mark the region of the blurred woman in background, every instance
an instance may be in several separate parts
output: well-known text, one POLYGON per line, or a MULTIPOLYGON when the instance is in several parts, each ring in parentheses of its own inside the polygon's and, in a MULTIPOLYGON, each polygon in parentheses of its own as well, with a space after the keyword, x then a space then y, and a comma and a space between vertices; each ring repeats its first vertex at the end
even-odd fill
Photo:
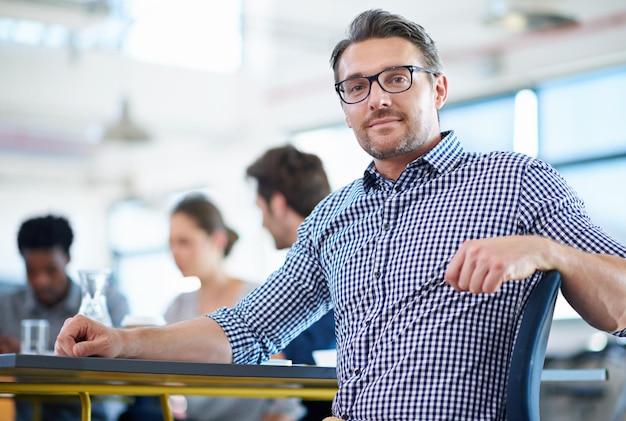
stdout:
POLYGON ((197 277, 200 282, 200 288, 194 291, 183 293, 176 297, 165 313, 167 324, 192 318, 202 314, 210 313, 223 306, 232 307, 257 285, 228 275, 223 264, 238 238, 237 234, 226 226, 218 209, 204 196, 195 194, 186 197, 176 205, 171 215, 169 245, 176 264, 184 277, 197 277))
MULTIPOLYGON (((168 324, 196 317, 203 314, 210 313, 221 307, 232 307, 257 285, 229 275, 224 268, 224 260, 229 254, 238 237, 236 233, 226 226, 217 207, 202 195, 194 194, 185 197, 172 211, 170 222, 170 248, 176 264, 184 277, 195 276, 201 281, 199 289, 181 294, 175 298, 168 308, 164 316, 168 324)), ((304 410, 298 399, 280 399, 276 400, 264 399, 221 398, 187 396, 186 420, 201 421, 224 420, 236 421, 240 420, 253 421, 295 421, 304 415, 304 410)))

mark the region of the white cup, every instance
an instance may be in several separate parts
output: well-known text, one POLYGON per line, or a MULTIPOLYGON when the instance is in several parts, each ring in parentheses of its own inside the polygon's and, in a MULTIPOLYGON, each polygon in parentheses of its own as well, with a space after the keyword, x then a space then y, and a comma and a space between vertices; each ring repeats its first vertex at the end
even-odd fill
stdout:
POLYGON ((49 322, 44 319, 26 319, 21 321, 21 343, 20 352, 23 354, 44 354, 47 352, 47 348, 49 332, 49 322))
POLYGON ((315 362, 317 366, 332 367, 336 367, 337 359, 337 353, 336 349, 331 349, 327 350, 314 350, 312 353, 315 362))

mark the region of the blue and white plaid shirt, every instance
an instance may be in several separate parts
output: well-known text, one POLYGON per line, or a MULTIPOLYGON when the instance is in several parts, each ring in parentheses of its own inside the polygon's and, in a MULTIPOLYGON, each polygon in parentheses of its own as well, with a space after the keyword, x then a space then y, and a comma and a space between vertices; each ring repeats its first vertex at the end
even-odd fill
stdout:
POLYGON ((523 281, 507 282, 495 294, 458 293, 441 280, 446 265, 464 240, 498 236, 532 234, 544 236, 589 252, 626 256, 626 249, 590 221, 579 198, 552 167, 538 160, 516 153, 497 152, 483 155, 464 152, 453 131, 447 133, 439 144, 422 157, 412 162, 395 182, 382 178, 370 164, 363 177, 327 197, 300 227, 298 239, 280 269, 231 311, 223 309, 211 316, 222 326, 232 345, 235 363, 257 363, 283 348, 294 337, 334 306, 336 321, 339 390, 332 408, 337 416, 356 421, 409 420, 503 420, 506 384, 513 343, 519 325, 521 309, 540 274, 523 281))

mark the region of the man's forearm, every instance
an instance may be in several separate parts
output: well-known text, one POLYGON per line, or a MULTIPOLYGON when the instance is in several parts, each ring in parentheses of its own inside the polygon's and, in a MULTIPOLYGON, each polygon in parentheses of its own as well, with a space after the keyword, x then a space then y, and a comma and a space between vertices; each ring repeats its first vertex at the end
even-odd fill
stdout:
POLYGON ((227 363, 232 363, 232 350, 226 336, 220 326, 212 318, 201 316, 193 319, 162 327, 131 329, 123 332, 125 346, 123 347, 124 351, 119 357, 149 359, 204 362, 227 363))
POLYGON ((588 253, 566 246, 554 243, 550 248, 556 262, 555 267, 561 274, 563 280, 561 288, 564 296, 572 306, 588 323, 597 328, 609 332, 615 332, 626 328, 626 308, 624 304, 626 296, 626 259, 616 256, 588 253))

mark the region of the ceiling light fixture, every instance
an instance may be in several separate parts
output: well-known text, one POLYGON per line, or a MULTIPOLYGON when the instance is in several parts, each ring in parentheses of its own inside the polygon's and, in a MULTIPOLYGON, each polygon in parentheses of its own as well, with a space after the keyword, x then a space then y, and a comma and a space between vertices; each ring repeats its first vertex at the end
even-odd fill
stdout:
POLYGON ((129 103, 128 99, 123 99, 121 103, 121 111, 119 119, 112 125, 104 129, 103 136, 104 141, 114 140, 127 141, 145 141, 150 140, 151 137, 149 133, 134 122, 131 118, 129 108, 129 103))
POLYGON ((518 0, 490 0, 488 7, 488 12, 484 22, 488 25, 503 28, 515 32, 526 32, 565 26, 578 23, 575 18, 549 8, 550 4, 518 0))

